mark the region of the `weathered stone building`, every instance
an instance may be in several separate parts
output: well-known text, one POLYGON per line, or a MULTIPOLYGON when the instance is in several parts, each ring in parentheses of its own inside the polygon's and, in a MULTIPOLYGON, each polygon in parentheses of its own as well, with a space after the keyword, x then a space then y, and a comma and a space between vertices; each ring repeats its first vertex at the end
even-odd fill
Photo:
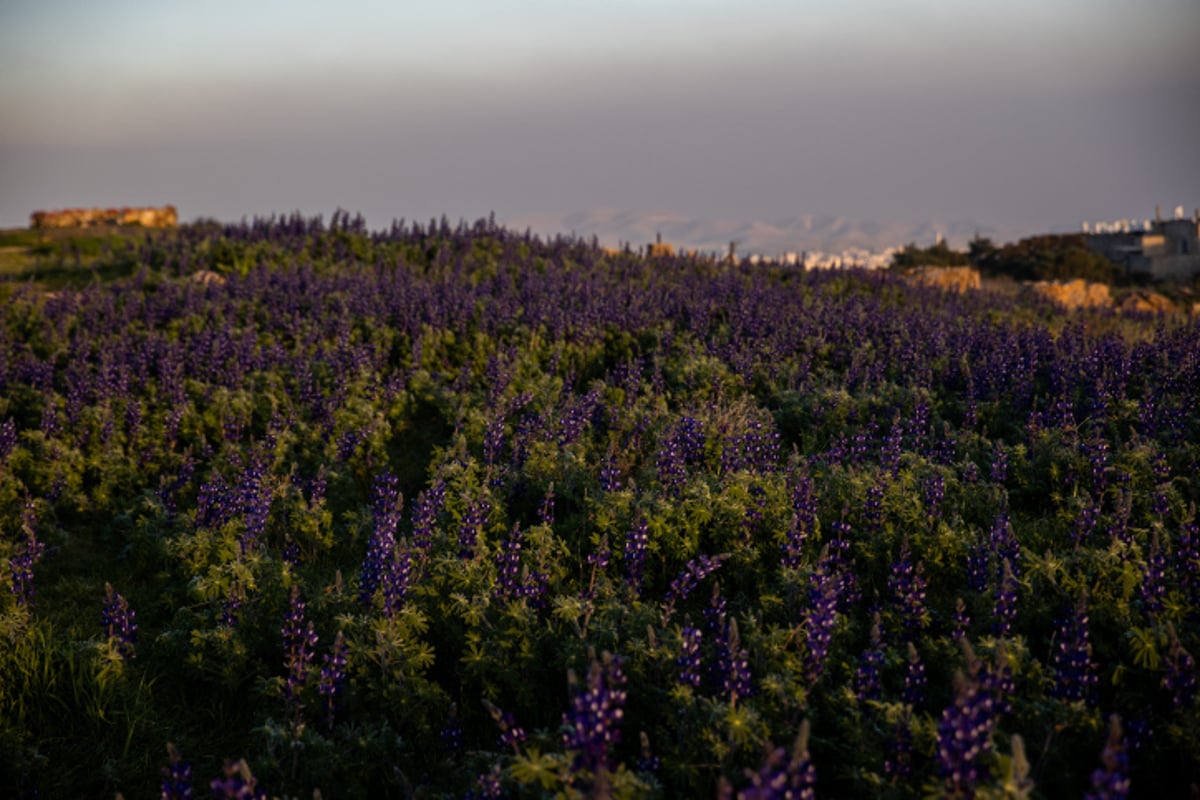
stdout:
POLYGON ((1139 224, 1126 220, 1116 223, 1098 224, 1092 229, 1085 223, 1083 231, 1091 248, 1124 268, 1129 274, 1143 274, 1155 279, 1190 280, 1200 275, 1200 208, 1190 218, 1184 217, 1182 208, 1176 208, 1175 219, 1163 220, 1160 213, 1156 213, 1156 219, 1139 224))

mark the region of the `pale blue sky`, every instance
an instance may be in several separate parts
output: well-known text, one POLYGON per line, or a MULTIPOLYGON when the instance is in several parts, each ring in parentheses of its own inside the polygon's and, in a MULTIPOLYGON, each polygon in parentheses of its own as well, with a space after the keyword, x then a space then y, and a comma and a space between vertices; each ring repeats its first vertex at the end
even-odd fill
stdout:
POLYGON ((207 216, 229 219, 274 211, 362 210, 375 227, 395 217, 476 217, 494 210, 501 219, 605 207, 751 220, 811 213, 882 219, 966 218, 1008 229, 1037 230, 1093 219, 1149 215, 1155 204, 1200 206, 1200 5, 1192 0, 1054 0, 978 3, 953 0, 842 3, 652 0, 473 2, 309 2, 0 0, 0 225, 23 225, 34 208, 174 202, 185 219, 207 216))

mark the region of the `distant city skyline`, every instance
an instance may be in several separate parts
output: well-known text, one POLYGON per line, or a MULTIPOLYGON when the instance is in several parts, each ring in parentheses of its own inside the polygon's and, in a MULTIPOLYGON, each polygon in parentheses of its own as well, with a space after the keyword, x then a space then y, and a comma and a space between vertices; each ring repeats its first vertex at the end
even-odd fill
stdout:
POLYGON ((968 4, 939 0, 826 5, 808 2, 644 0, 397 3, 230 2, 37 2, 9 0, 0 11, 0 226, 24 226, 35 208, 175 203, 184 221, 207 216, 229 221, 268 213, 360 211, 374 228, 396 219, 471 219, 494 212, 501 222, 595 215, 599 209, 760 224, 814 214, 914 227, 936 220, 980 225, 1020 234, 1075 228, 1084 220, 1145 219, 1155 207, 1200 206, 1200 59, 1195 55, 1200 5, 1188 0, 1113 0, 968 4))

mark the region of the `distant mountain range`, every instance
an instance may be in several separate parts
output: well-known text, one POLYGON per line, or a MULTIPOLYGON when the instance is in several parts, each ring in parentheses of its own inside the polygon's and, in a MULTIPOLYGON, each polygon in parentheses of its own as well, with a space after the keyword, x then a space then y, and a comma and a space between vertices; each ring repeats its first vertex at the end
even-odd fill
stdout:
POLYGON ((625 211, 601 209, 560 214, 539 214, 514 217, 504 221, 506 226, 518 230, 530 229, 538 235, 573 234, 586 238, 596 236, 603 246, 617 246, 626 242, 636 247, 655 241, 657 234, 678 248, 725 252, 731 241, 736 241, 738 252, 770 255, 802 251, 834 253, 850 250, 878 251, 914 242, 922 246, 932 245, 940 235, 953 247, 964 247, 977 233, 999 243, 1017 239, 1020 233, 965 220, 943 221, 933 220, 917 223, 865 220, 834 216, 802 215, 767 221, 747 221, 727 219, 699 219, 661 211, 625 211))

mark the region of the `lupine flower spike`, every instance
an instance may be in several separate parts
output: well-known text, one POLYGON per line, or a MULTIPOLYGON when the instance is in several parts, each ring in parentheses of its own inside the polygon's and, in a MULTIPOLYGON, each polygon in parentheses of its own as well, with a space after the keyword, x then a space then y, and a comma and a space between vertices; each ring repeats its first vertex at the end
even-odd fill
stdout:
POLYGON ((102 625, 106 632, 109 642, 122 658, 132 658, 136 655, 134 648, 137 636, 136 613, 131 609, 123 596, 115 592, 111 584, 105 583, 106 595, 102 613, 102 625))
POLYGON ((1128 796, 1130 784, 1127 748, 1119 716, 1114 713, 1110 718, 1109 736, 1101 755, 1101 766, 1091 773, 1091 789, 1085 796, 1085 800, 1123 800, 1128 796))

